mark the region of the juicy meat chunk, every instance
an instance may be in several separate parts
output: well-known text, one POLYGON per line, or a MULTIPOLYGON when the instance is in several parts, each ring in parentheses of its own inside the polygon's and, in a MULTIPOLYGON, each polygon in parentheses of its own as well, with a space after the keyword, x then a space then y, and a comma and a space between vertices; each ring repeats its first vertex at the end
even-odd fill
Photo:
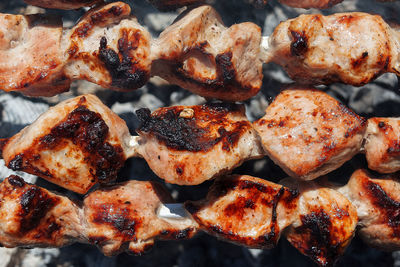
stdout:
POLYGON ((60 195, 56 195, 44 189, 37 186, 25 183, 23 179, 17 176, 12 175, 0 183, 0 241, 2 246, 9 247, 23 246, 26 247, 45 246, 58 247, 66 245, 74 241, 80 237, 82 230, 80 222, 80 218, 79 207, 69 199, 60 195))
POLYGON ((288 73, 291 78, 300 83, 325 84, 340 82, 358 86, 364 85, 383 73, 388 72, 400 73, 399 59, 399 33, 392 29, 380 16, 363 13, 338 13, 330 16, 314 15, 302 15, 297 18, 288 20, 279 24, 269 40, 269 55, 271 60, 282 66, 288 73))
POLYGON ((33 5, 45 8, 63 9, 67 10, 72 9, 77 9, 83 7, 91 6, 95 4, 104 1, 102 0, 23 0, 28 4, 33 5))
POLYGON ((129 5, 121 2, 117 2, 102 6, 92 9, 84 15, 78 23, 68 32, 64 38, 63 50, 67 59, 68 63, 65 68, 65 72, 68 77, 72 79, 85 79, 106 88, 125 91, 139 88, 146 83, 150 75, 151 60, 150 57, 150 34, 138 23, 136 17, 130 16, 131 10, 129 5))
POLYGON ((0 89, 7 91, 12 91, 17 90, 29 96, 49 96, 69 90, 70 81, 63 74, 64 61, 62 51, 60 47, 62 32, 62 22, 60 18, 41 15, 30 15, 26 16, 18 15, 0 14, 0 89))
POLYGON ((8 140, 3 140, 2 149, 2 155, 7 166, 15 171, 20 170, 39 176, 63 187, 81 194, 85 193, 96 183, 107 183, 116 179, 118 170, 122 167, 127 156, 127 146, 130 136, 129 131, 124 121, 115 114, 96 97, 92 95, 84 95, 60 103, 43 114, 32 124, 8 140))
POLYGON ((256 133, 251 124, 246 117, 243 105, 217 103, 198 106, 177 106, 158 109, 151 114, 149 109, 142 109, 137 112, 141 124, 137 131, 140 136, 139 141, 138 153, 146 160, 152 170, 160 177, 171 183, 186 185, 195 185, 231 170, 246 160, 262 156, 263 152, 256 133))
POLYGON ((292 218, 298 207, 298 192, 277 184, 272 183, 265 180, 243 175, 235 175, 218 178, 212 186, 205 200, 194 202, 186 202, 185 206, 199 224, 201 229, 209 233, 227 240, 233 242, 255 248, 270 248, 276 245, 282 231, 292 223, 292 218))
POLYGON ((89 194, 84 201, 84 216, 86 219, 86 235, 90 243, 97 245, 105 255, 113 255, 125 250, 136 255, 140 255, 152 247, 156 238, 163 239, 179 239, 190 238, 196 233, 197 225, 191 218, 179 219, 165 219, 157 217, 157 211, 162 203, 169 203, 173 202, 171 197, 158 183, 139 181, 131 181, 111 188, 96 191, 89 194))
POLYGON ((328 188, 329 185, 320 184, 313 182, 306 183, 302 182, 297 182, 291 179, 282 182, 284 184, 293 185, 300 190, 297 213, 293 219, 293 223, 285 233, 289 242, 302 253, 315 261, 321 266, 330 266, 336 261, 338 257, 344 253, 346 247, 354 236, 358 220, 356 207, 343 195, 333 189, 328 188))
POLYGON ((189 11, 180 17, 177 21, 162 32, 159 38, 152 43, 152 56, 153 60, 152 74, 160 76, 173 84, 178 85, 204 97, 220 99, 230 101, 239 101, 247 99, 256 94, 260 89, 262 81, 262 64, 260 57, 261 29, 253 23, 242 23, 226 28, 217 12, 210 6, 205 5, 189 11))
POLYGON ((322 91, 307 89, 291 89, 282 91, 271 104, 267 107, 265 116, 252 124, 261 138, 263 146, 268 156, 290 176, 304 180, 311 180, 338 168, 359 152, 366 126, 364 118, 358 116, 335 99, 322 91))
POLYGON ((366 141, 364 147, 366 156, 368 163, 368 167, 373 170, 383 173, 392 173, 400 170, 400 118, 372 118, 368 120, 368 124, 365 136, 366 141))
POLYGON ((400 181, 398 175, 375 177, 365 170, 357 170, 351 177, 347 185, 339 189, 357 208, 359 220, 359 234, 367 244, 377 247, 389 250, 400 250, 400 181))
POLYGON ((312 8, 317 8, 322 9, 329 8, 337 4, 342 2, 344 0, 279 0, 280 3, 293 7, 300 8, 307 8, 305 9, 312 8))

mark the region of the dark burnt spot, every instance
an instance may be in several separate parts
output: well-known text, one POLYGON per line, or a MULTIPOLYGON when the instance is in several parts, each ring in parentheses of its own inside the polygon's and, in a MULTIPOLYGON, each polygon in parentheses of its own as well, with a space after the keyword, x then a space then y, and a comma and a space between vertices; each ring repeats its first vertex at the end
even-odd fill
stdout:
POLYGON ((378 127, 382 129, 385 129, 386 128, 386 124, 382 121, 381 120, 378 124, 378 127))
POLYGON ((232 57, 232 53, 231 51, 220 54, 218 54, 215 59, 217 69, 217 73, 219 77, 222 77, 223 82, 226 83, 231 83, 235 78, 236 72, 232 62, 231 63, 232 57))
POLYGON ((222 148, 228 151, 236 146, 242 134, 252 126, 245 120, 231 123, 227 122, 226 118, 229 113, 237 112, 241 112, 241 105, 219 103, 218 105, 205 104, 207 105, 191 107, 194 111, 194 116, 190 118, 181 117, 180 114, 183 108, 179 107, 166 108, 156 115, 151 115, 150 109, 140 109, 136 111, 138 118, 141 123, 137 131, 153 135, 161 142, 171 149, 182 151, 189 151, 193 152, 208 151, 220 142, 222 142, 222 148), (219 136, 215 136, 210 134, 214 127, 218 127, 219 136), (198 122, 207 122, 206 125, 199 126, 198 122), (234 128, 231 130, 226 130, 227 127, 234 128))
POLYGON ((22 170, 23 168, 23 159, 21 154, 17 154, 8 164, 7 167, 13 170, 14 171, 22 170))
POLYGON ((176 172, 178 175, 182 175, 184 172, 184 166, 182 165, 180 165, 175 168, 176 172))
POLYGON ((103 236, 89 236, 88 241, 89 239, 89 243, 100 246, 106 242, 108 241, 107 237, 103 236))
POLYGON ((292 55, 297 56, 302 56, 306 53, 308 48, 307 37, 304 33, 305 32, 301 32, 291 31, 291 34, 293 38, 293 40, 291 43, 290 50, 292 55))
POLYGON ((360 67, 364 62, 366 62, 368 56, 368 52, 363 52, 361 56, 360 57, 355 59, 351 59, 351 63, 353 68, 355 69, 360 67))
POLYGON ((393 237, 400 238, 400 202, 396 201, 390 197, 380 185, 373 182, 369 180, 366 180, 363 185, 366 188, 372 202, 381 212, 380 220, 386 223, 392 228, 393 232, 393 237))
POLYGON ((141 224, 141 219, 133 216, 135 212, 127 208, 123 208, 115 206, 114 204, 110 204, 104 203, 95 208, 95 213, 92 218, 93 223, 100 224, 106 224, 112 227, 117 230, 122 237, 131 240, 136 240, 135 234, 138 228, 141 224))
POLYGON ((242 220, 245 213, 246 213, 246 209, 254 209, 256 205, 255 204, 255 200, 256 202, 259 197, 259 195, 250 195, 249 193, 249 195, 245 197, 241 196, 238 197, 231 203, 224 208, 223 212, 225 216, 230 218, 232 217, 236 217, 236 219, 241 220, 242 220))
POLYGON ((20 233, 25 233, 37 227, 41 222, 41 221, 52 208, 59 203, 59 199, 55 197, 51 197, 47 192, 40 188, 35 186, 31 186, 30 188, 23 193, 20 199, 21 211, 19 215, 21 217, 20 228, 20 233))
POLYGON ((12 186, 16 187, 20 187, 20 188, 24 187, 26 183, 25 182, 21 177, 14 175, 12 175, 8 177, 8 181, 12 186))
POLYGON ((161 233, 163 239, 168 239, 181 240, 183 239, 190 238, 194 232, 194 229, 192 228, 184 228, 186 229, 178 230, 162 230, 161 233))

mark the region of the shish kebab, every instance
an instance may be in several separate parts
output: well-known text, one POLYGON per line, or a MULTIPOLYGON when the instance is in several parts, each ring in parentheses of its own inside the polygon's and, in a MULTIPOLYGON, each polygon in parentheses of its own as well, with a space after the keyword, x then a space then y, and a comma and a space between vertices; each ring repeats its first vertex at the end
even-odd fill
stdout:
POLYGON ((225 27, 218 13, 211 6, 202 6, 186 12, 174 23, 162 32, 157 39, 152 39, 149 34, 130 13, 130 6, 120 1, 89 10, 74 27, 63 31, 60 20, 40 15, 25 16, 0 14, 0 70, 0 89, 7 91, 18 91, 31 96, 50 96, 68 90, 72 80, 85 79, 106 88, 121 90, 131 90, 143 86, 151 76, 160 76, 172 84, 178 85, 204 97, 233 101, 240 101, 252 97, 260 90, 262 83, 262 63, 274 62, 282 66, 292 79, 305 84, 328 84, 334 82, 342 82, 354 85, 364 85, 386 71, 399 74, 399 32, 385 23, 381 17, 364 13, 342 13, 329 16, 315 15, 303 15, 279 24, 270 37, 261 37, 259 26, 248 22, 225 27))
POLYGON ((171 203, 172 199, 162 187, 155 182, 129 181, 110 188, 97 190, 88 194, 82 204, 37 186, 25 183, 21 177, 11 175, 0 184, 0 243, 7 247, 25 246, 59 247, 75 242, 88 243, 98 246, 105 255, 113 255, 125 251, 139 255, 152 247, 156 239, 177 239, 190 238, 199 229, 228 241, 254 248, 273 248, 283 234, 293 246, 322 266, 332 265, 343 252, 353 237, 357 228, 360 235, 367 243, 376 247, 391 250, 400 250, 400 181, 397 176, 374 177, 364 170, 356 170, 347 185, 341 187, 322 180, 315 182, 298 182, 292 178, 281 180, 282 185, 246 175, 236 175, 217 178, 205 199, 193 202, 189 201, 184 205, 171 203))
POLYGON ((70 190, 83 194, 97 183, 108 184, 116 179, 118 171, 129 157, 143 157, 156 174, 170 183, 185 185, 195 185, 230 171, 247 160, 268 156, 290 176, 303 180, 311 180, 336 169, 361 151, 365 153, 370 168, 385 173, 398 171, 400 167, 399 159, 400 121, 395 118, 372 118, 367 120, 355 114, 331 96, 319 90, 293 88, 281 92, 267 108, 265 116, 252 123, 246 119, 244 106, 237 104, 215 103, 196 106, 179 106, 160 108, 152 113, 147 109, 138 109, 137 114, 141 124, 137 130, 138 136, 131 136, 125 122, 93 95, 80 96, 60 103, 43 114, 32 124, 10 138, 0 139, 0 150, 7 166, 14 170, 24 171, 41 177, 70 190))

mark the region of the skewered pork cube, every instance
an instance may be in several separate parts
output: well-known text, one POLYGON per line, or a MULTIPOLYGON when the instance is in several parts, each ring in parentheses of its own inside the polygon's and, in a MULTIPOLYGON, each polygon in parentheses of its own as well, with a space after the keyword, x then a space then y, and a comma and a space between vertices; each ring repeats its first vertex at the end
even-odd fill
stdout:
POLYGON ((297 18, 288 20, 278 25, 269 40, 269 51, 270 59, 283 67, 288 73, 291 78, 301 83, 314 84, 326 84, 336 82, 342 82, 358 86, 364 85, 381 74, 387 72, 392 72, 400 74, 399 51, 399 33, 392 29, 380 16, 363 13, 338 13, 330 16, 314 15, 302 15, 297 18))
POLYGON ((368 124, 365 136, 366 141, 364 147, 369 168, 382 173, 392 173, 400 170, 400 118, 372 118, 368 120, 368 124))
POLYGON ((120 2, 117 2, 92 9, 68 32, 64 39, 63 49, 66 53, 68 64, 66 65, 65 72, 68 77, 72 79, 85 79, 106 88, 125 91, 139 88, 146 83, 150 75, 151 62, 150 55, 150 44, 151 38, 149 32, 140 25, 135 17, 130 16, 131 10, 128 4, 120 2))
POLYGON ((122 167, 127 156, 126 152, 130 136, 129 131, 124 121, 115 114, 96 97, 92 95, 86 95, 67 100, 50 109, 39 117, 35 122, 11 138, 2 142, 3 149, 2 154, 6 164, 10 169, 24 171, 39 176, 63 187, 82 194, 88 191, 96 183, 107 183, 116 179, 118 170, 122 167))
POLYGON ((217 103, 198 106, 178 106, 161 108, 150 114, 150 110, 142 109, 136 112, 142 125, 137 129, 139 136, 137 151, 147 162, 152 170, 160 177, 171 183, 186 185, 195 185, 222 174, 228 172, 246 160, 263 156, 262 148, 257 135, 251 124, 246 117, 243 105, 217 103))
POLYGON ((353 237, 355 232, 358 220, 356 207, 342 194, 321 184, 313 182, 306 183, 302 182, 298 183, 292 179, 282 180, 283 184, 289 185, 299 189, 300 193, 297 213, 293 223, 285 234, 289 242, 302 253, 315 261, 321 266, 326 266, 331 265, 336 261, 338 257, 344 253, 345 249, 353 237))
POLYGON ((42 15, 32 15, 24 16, 20 15, 0 14, 0 89, 7 91, 12 91, 17 90, 31 96, 49 96, 69 90, 70 81, 64 76, 63 71, 64 64, 63 53, 60 47, 62 32, 62 20, 54 17, 42 15))
POLYGON ((186 202, 185 206, 199 224, 202 230, 227 240, 233 242, 255 248, 270 248, 276 245, 281 233, 286 227, 292 223, 292 218, 297 209, 298 192, 274 183, 269 182, 265 180, 244 175, 235 175, 218 178, 214 183, 210 189, 206 199, 195 202, 186 202))
POLYGON ((197 223, 189 217, 180 219, 166 219, 158 217, 157 211, 163 203, 173 203, 171 196, 158 184, 152 182, 134 181, 129 182, 110 188, 95 191, 89 194, 84 201, 84 216, 86 219, 86 235, 90 243, 97 245, 105 255, 113 255, 125 250, 134 254, 140 255, 152 247, 156 238, 165 239, 181 239, 193 237, 197 230, 197 223))
POLYGON ((162 32, 159 38, 152 43, 152 55, 153 61, 152 74, 160 76, 173 84, 178 85, 204 97, 220 99, 230 101, 239 101, 247 99, 256 94, 260 89, 262 82, 262 64, 260 57, 261 29, 253 23, 243 23, 234 25, 229 28, 225 27, 218 13, 210 6, 205 5, 189 11, 177 21, 162 32))
POLYGON ((373 246, 390 250, 400 250, 400 181, 397 175, 381 177, 375 177, 365 170, 356 170, 347 185, 339 189, 357 208, 360 229, 359 234, 367 244, 373 246))
POLYGON ((338 168, 360 151, 366 124, 364 119, 358 116, 339 102, 324 92, 310 89, 291 89, 281 92, 271 104, 267 107, 265 116, 252 124, 260 136, 267 155, 290 176, 304 180, 311 180, 338 168))
POLYGON ((9 247, 23 246, 26 247, 43 246, 60 247, 66 245, 80 238, 82 230, 80 222, 80 216, 79 207, 69 199, 65 197, 51 193, 44 189, 37 186, 25 183, 23 179, 17 176, 12 175, 4 180, 0 185, 0 241, 2 246, 9 247))
POLYGON ((53 8, 69 10, 70 9, 77 9, 82 7, 91 6, 95 4, 104 1, 102 0, 23 0, 28 4, 33 5, 45 8, 53 8))

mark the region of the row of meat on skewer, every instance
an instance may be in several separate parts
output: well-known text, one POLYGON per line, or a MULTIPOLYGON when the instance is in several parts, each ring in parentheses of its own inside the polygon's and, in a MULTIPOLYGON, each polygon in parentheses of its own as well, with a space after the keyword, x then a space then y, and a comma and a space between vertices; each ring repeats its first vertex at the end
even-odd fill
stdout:
POLYGON ((354 85, 364 85, 387 71, 399 74, 399 32, 390 26, 379 16, 362 13, 341 13, 328 16, 316 15, 302 15, 279 24, 270 37, 262 37, 260 28, 255 24, 247 22, 225 27, 218 13, 211 6, 202 6, 186 11, 154 40, 145 28, 141 26, 131 14, 130 6, 120 1, 90 9, 71 29, 63 29, 61 19, 40 15, 25 16, 4 14, 0 15, 0 68, 0 89, 7 91, 18 91, 31 96, 50 96, 68 90, 72 80, 84 79, 104 87, 119 90, 132 90, 143 86, 151 76, 158 76, 204 97, 233 101, 242 101, 255 95, 262 86, 262 63, 274 62, 281 65, 295 81, 310 84, 328 84, 334 82, 342 82, 354 85))

